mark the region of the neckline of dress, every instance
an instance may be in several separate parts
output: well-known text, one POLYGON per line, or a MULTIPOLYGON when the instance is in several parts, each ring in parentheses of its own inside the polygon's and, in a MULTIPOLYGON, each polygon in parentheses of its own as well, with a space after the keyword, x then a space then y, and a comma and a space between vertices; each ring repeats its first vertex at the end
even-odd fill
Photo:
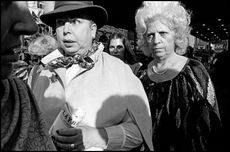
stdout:
MULTIPOLYGON (((190 60, 188 57, 187 60, 184 65, 180 71, 181 72, 177 72, 179 73, 173 77, 172 78, 160 81, 153 80, 150 76, 149 74, 150 74, 148 69, 150 68, 147 68, 147 72, 146 70, 148 78, 153 82, 156 83, 162 83, 170 81, 178 77, 180 74, 181 73, 184 71, 188 64, 190 60)), ((152 68, 151 69, 151 70, 149 71, 154 72, 152 68)), ((160 76, 162 75, 157 75, 157 74, 154 76, 160 76)), ((162 76, 164 76, 163 73, 162 76)))
POLYGON ((157 72, 155 66, 153 65, 151 69, 152 69, 153 73, 158 74, 156 75, 161 75, 165 74, 168 70, 168 67, 164 70, 161 72, 157 72))

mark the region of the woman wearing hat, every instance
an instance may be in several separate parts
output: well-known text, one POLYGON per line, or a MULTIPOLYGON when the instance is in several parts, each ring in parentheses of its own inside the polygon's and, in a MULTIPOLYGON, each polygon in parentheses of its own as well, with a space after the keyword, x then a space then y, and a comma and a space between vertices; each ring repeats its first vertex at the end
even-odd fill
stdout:
POLYGON ((146 95, 142 85, 138 78, 132 72, 128 65, 117 58, 110 55, 103 51, 104 47, 102 43, 95 41, 97 29, 103 26, 107 20, 107 12, 103 7, 95 5, 90 1, 56 1, 54 10, 41 16, 41 20, 48 25, 56 28, 56 32, 59 48, 42 59, 43 66, 37 71, 33 71, 31 83, 31 87, 38 101, 38 103, 45 117, 49 127, 51 127, 50 132, 58 149, 71 150, 88 150, 94 147, 97 150, 129 150, 139 148, 143 150, 153 150, 151 139, 151 125, 150 111, 146 95), (70 115, 76 112, 74 116, 68 116, 64 113, 59 112, 65 109, 63 105, 68 105, 70 115), (75 127, 60 127, 58 121, 60 117, 64 124, 75 125, 75 127), (74 121, 76 117, 78 122, 74 121))

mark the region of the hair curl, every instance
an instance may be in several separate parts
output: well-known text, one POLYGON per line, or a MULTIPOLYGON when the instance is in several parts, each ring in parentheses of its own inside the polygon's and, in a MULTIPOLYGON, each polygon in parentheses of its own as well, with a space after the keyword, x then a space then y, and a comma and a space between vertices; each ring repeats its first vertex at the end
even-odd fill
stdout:
POLYGON ((28 47, 28 53, 32 55, 42 56, 46 55, 50 53, 56 49, 58 48, 58 43, 57 41, 53 36, 49 35, 42 35, 38 37, 32 41, 28 47))
POLYGON ((188 37, 190 33, 191 28, 189 25, 191 21, 191 12, 187 11, 182 5, 180 2, 176 1, 144 1, 141 6, 136 12, 135 21, 136 25, 136 29, 138 41, 137 43, 138 45, 145 55, 150 56, 151 56, 150 52, 148 51, 147 44, 146 40, 144 36, 147 30, 147 25, 153 21, 159 20, 168 26, 171 30, 175 31, 176 35, 175 40, 175 52, 179 54, 183 54, 186 49, 188 45, 188 37))

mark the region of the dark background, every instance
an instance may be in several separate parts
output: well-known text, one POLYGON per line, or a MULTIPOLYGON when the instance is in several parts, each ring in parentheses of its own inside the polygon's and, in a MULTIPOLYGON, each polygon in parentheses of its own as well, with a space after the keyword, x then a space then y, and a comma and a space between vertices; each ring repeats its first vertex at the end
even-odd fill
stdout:
MULTIPOLYGON (((203 1, 185 0, 187 1, 181 1, 187 10, 190 10, 192 13, 192 20, 191 25, 193 29, 191 32, 191 34, 203 40, 215 42, 221 39, 229 39, 229 19, 230 9, 229 5, 226 0, 225 1, 221 0, 203 1), (220 17, 221 21, 217 21, 220 17), (211 30, 207 30, 208 27, 211 30)), ((94 2, 94 4, 103 6, 107 10, 109 17, 108 24, 117 28, 121 28, 133 31, 135 31, 135 13, 137 9, 142 5, 142 1, 138 0, 126 1, 125 0, 121 1, 121 0, 117 1, 113 0, 114 1, 108 0, 99 0, 94 2)))

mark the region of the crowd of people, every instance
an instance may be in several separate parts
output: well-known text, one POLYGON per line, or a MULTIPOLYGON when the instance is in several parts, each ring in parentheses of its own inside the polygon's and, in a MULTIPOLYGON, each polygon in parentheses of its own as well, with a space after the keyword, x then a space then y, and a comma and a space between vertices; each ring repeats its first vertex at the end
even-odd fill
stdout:
POLYGON ((22 35, 32 35, 36 33, 38 28, 28 8, 26 1, 1 1, 1 88, 3 92, 1 96, 1 150, 49 151, 66 150, 71 151, 78 150, 82 151, 121 150, 127 151, 131 150, 152 151, 202 151, 223 150, 228 143, 223 139, 227 131, 228 97, 229 91, 228 86, 220 81, 224 70, 222 66, 228 62, 227 55, 224 55, 225 59, 217 60, 215 69, 219 69, 211 75, 200 61, 185 53, 188 48, 188 38, 190 31, 191 16, 181 2, 175 1, 144 1, 135 14, 136 33, 138 40, 138 47, 146 57, 144 62, 140 62, 131 48, 128 40, 123 33, 115 33, 111 35, 106 46, 96 40, 97 30, 108 22, 109 15, 104 7, 95 4, 91 1, 55 1, 54 9, 41 15, 40 19, 45 24, 53 28, 56 32, 56 36, 44 35, 37 38, 29 44, 28 53, 31 62, 23 63, 19 60, 19 55, 15 50, 20 48, 22 44, 21 39, 22 35), (22 67, 15 67, 21 63, 22 67))

